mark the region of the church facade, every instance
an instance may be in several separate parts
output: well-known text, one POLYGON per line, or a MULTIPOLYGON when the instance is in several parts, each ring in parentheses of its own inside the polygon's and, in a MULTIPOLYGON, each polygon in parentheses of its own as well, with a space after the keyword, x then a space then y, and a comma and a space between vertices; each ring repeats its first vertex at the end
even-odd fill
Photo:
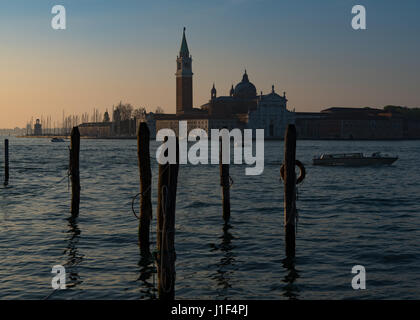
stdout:
POLYGON ((210 100, 199 108, 193 108, 193 83, 192 58, 189 51, 184 29, 180 51, 177 58, 176 85, 176 114, 163 114, 155 115, 156 121, 156 131, 166 128, 173 129, 178 135, 179 121, 187 121, 188 131, 198 128, 204 129, 209 135, 211 129, 217 129, 226 128, 230 130, 235 128, 244 129, 264 129, 265 137, 275 139, 283 138, 287 125, 295 121, 294 112, 290 112, 287 108, 287 99, 285 93, 281 96, 276 93, 273 86, 271 92, 265 95, 261 92, 258 96, 256 86, 250 81, 246 69, 240 83, 230 88, 228 96, 217 96, 217 90, 214 84, 210 92, 210 100))

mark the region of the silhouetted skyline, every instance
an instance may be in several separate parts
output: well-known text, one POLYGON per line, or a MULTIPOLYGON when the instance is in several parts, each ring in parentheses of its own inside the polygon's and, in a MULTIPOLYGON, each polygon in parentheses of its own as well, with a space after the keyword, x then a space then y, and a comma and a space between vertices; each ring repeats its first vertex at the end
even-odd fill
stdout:
POLYGON ((420 47, 418 36, 420 25, 417 16, 420 4, 413 0, 397 3, 389 0, 360 2, 367 8, 367 31, 354 31, 351 27, 351 11, 354 1, 278 1, 270 0, 162 1, 156 2, 127 0, 123 2, 92 0, 87 2, 79 0, 61 1, 67 12, 67 29, 58 31, 51 28, 51 7, 58 3, 51 1, 31 1, 15 0, 0 4, 0 38, 2 42, 0 53, 1 74, 0 79, 0 127, 23 127, 32 116, 51 115, 53 120, 61 121, 63 108, 67 114, 89 112, 94 108, 104 111, 121 100, 152 111, 159 105, 167 112, 175 112, 175 82, 176 60, 183 27, 186 27, 189 49, 194 61, 194 107, 208 102, 213 82, 221 95, 228 95, 231 85, 240 82, 245 67, 258 92, 269 92, 273 83, 280 92, 287 91, 290 108, 299 111, 317 111, 330 106, 356 107, 363 106, 381 107, 388 104, 420 106, 418 91, 420 62, 417 57, 420 47))

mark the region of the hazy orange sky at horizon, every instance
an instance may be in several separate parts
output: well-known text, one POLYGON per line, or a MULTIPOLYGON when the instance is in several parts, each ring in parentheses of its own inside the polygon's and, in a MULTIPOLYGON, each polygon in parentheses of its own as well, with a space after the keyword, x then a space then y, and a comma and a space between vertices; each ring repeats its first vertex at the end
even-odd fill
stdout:
POLYGON ((82 1, 62 1, 67 11, 67 29, 58 31, 50 27, 52 1, 33 2, 18 0, 0 6, 0 38, 2 42, 0 53, 0 128, 24 127, 29 120, 49 116, 57 123, 61 123, 62 115, 90 113, 96 108, 102 113, 121 101, 153 111, 159 106, 169 113, 175 112, 175 61, 180 47, 183 25, 187 27, 187 40, 193 59, 194 85, 194 106, 198 107, 210 100, 210 89, 215 82, 218 95, 228 95, 230 87, 240 82, 245 68, 258 91, 269 92, 273 83, 278 93, 287 92, 289 109, 299 111, 318 111, 331 106, 354 107, 382 107, 389 104, 420 107, 420 97, 418 90, 420 63, 417 57, 419 50, 417 11, 419 5, 410 0, 401 8, 399 17, 392 20, 392 2, 386 0, 380 4, 368 0, 368 31, 355 31, 350 28, 351 6, 347 0, 339 4, 329 0, 315 6, 308 1, 279 5, 276 1, 218 0, 213 5, 184 0, 175 5, 168 1, 140 6, 136 1, 106 3, 94 0, 86 4, 82 1), (263 12, 257 18, 254 12, 263 12))

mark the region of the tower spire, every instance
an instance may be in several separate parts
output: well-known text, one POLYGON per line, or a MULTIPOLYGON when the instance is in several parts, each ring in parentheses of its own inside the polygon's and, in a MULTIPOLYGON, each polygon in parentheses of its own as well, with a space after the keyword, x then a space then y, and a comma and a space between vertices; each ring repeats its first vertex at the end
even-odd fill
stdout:
POLYGON ((188 45, 187 43, 185 33, 186 29, 184 26, 183 31, 183 36, 180 51, 180 57, 189 57, 189 52, 188 45))
POLYGON ((186 39, 185 32, 185 28, 184 26, 182 41, 179 55, 177 58, 176 86, 176 105, 177 115, 187 113, 191 111, 193 107, 193 90, 192 75, 193 77, 192 68, 192 58, 190 55, 186 39))
POLYGON ((211 98, 213 99, 217 98, 216 97, 217 92, 215 87, 215 83, 213 83, 213 86, 211 90, 211 98))

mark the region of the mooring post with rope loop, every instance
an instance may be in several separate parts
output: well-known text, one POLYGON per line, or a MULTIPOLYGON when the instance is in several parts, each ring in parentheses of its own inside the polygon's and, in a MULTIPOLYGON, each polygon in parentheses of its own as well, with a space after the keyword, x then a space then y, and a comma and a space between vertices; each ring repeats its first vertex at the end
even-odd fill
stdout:
POLYGON ((73 217, 77 217, 79 213, 80 197, 80 177, 79 164, 80 142, 80 133, 78 127, 73 127, 71 134, 70 152, 69 169, 69 173, 71 177, 72 196, 71 203, 71 213, 73 217))
MULTIPOLYGON (((174 240, 175 240, 175 212, 177 185, 179 166, 179 143, 178 138, 170 137, 170 139, 176 139, 176 164, 159 164, 158 191, 157 223, 157 255, 156 257, 158 273, 158 291, 159 299, 164 300, 174 300, 175 296, 175 260, 176 258, 174 240)), ((165 150, 166 157, 168 150, 165 150)))
POLYGON ((152 217, 151 187, 152 178, 151 175, 150 152, 150 132, 147 123, 141 121, 137 134, 137 147, 138 161, 140 180, 140 217, 139 222, 138 237, 141 255, 146 256, 150 255, 150 224, 152 217))
POLYGON ((289 124, 286 131, 285 137, 284 162, 280 169, 281 176, 284 182, 284 214, 285 236, 286 257, 291 258, 295 258, 296 225, 297 216, 296 199, 296 184, 301 183, 305 177, 305 169, 302 163, 296 159, 296 128, 294 124, 289 124), (298 179, 296 179, 295 166, 297 165, 300 169, 300 175, 298 179))
POLYGON ((219 140, 219 158, 220 180, 220 184, 222 188, 222 194, 223 214, 223 218, 226 224, 230 218, 230 189, 231 185, 230 183, 231 179, 229 173, 229 164, 223 164, 223 156, 224 152, 230 153, 228 152, 230 151, 225 149, 229 147, 229 144, 226 146, 223 145, 223 140, 221 137, 219 140))
POLYGON ((4 148, 5 166, 4 183, 5 188, 7 185, 8 187, 9 179, 9 140, 7 139, 5 139, 4 144, 4 148))

